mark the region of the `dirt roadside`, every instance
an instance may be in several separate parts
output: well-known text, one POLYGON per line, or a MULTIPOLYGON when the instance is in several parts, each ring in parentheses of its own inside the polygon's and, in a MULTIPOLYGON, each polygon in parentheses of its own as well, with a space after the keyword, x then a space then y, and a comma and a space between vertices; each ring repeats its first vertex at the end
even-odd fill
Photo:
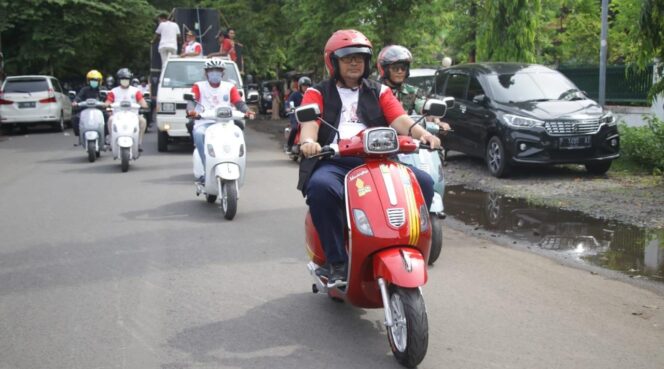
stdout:
MULTIPOLYGON (((557 166, 521 168, 514 170, 509 178, 500 179, 490 176, 482 160, 451 151, 445 166, 445 174, 446 186, 463 185, 469 188, 490 192, 496 192, 510 197, 523 198, 535 204, 579 211, 599 219, 609 219, 638 226, 652 228, 664 228, 664 182, 661 177, 643 176, 627 176, 610 172, 605 175, 589 175, 582 166, 557 166)), ((252 127, 260 131, 273 134, 280 147, 283 143, 283 130, 288 124, 287 120, 274 121, 260 117, 250 123, 252 127)))

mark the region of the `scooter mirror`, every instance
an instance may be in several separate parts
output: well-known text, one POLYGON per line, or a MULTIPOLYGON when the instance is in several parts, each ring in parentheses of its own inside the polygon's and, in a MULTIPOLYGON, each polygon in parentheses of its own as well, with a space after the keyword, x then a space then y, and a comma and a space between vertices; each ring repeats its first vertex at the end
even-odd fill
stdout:
POLYGON ((183 99, 186 101, 190 101, 194 102, 194 95, 190 93, 187 93, 183 94, 183 99))
POLYGON ((76 92, 72 90, 68 91, 68 97, 72 100, 74 100, 76 97, 76 92))
POLYGON ((320 107, 316 104, 309 104, 298 107, 295 112, 296 119, 299 123, 303 123, 317 120, 320 116, 320 107))
POLYGON ((448 110, 454 107, 455 103, 455 98, 453 97, 445 97, 444 99, 443 97, 443 101, 446 105, 448 110))
POLYGON ((443 101, 436 99, 428 99, 424 105, 423 109, 423 114, 426 115, 440 118, 445 115, 447 109, 447 105, 443 101))

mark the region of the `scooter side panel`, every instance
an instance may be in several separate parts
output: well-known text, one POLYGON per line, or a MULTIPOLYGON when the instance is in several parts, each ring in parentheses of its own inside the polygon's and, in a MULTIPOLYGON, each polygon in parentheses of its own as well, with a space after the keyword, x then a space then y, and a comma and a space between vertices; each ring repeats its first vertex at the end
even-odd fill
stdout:
POLYGON ((348 249, 350 273, 347 297, 354 305, 365 307, 381 307, 382 303, 374 273, 373 254, 379 251, 397 246, 412 246, 428 258, 431 235, 430 227, 425 230, 420 229, 420 207, 425 203, 414 174, 405 166, 399 163, 367 160, 366 164, 353 169, 346 175, 346 202, 349 237, 348 249), (353 209, 362 209, 368 218, 373 234, 368 236, 360 232, 354 221, 353 209), (359 279, 362 283, 354 283, 359 279))
POLYGON ((408 288, 415 288, 424 285, 428 278, 426 264, 422 255, 418 250, 410 248, 393 248, 380 251, 373 256, 373 265, 374 279, 382 277, 390 284, 408 288))
POLYGON ((317 232, 312 220, 311 216, 308 211, 305 220, 305 247, 307 254, 311 260, 315 263, 320 266, 324 265, 326 261, 325 255, 317 232))

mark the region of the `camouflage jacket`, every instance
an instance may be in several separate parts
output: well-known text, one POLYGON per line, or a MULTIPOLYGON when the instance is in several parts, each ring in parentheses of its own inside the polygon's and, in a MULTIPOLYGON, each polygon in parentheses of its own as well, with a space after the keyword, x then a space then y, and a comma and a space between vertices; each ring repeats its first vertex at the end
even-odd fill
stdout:
POLYGON ((418 88, 412 85, 406 84, 408 83, 403 83, 400 88, 393 87, 389 86, 395 96, 401 103, 403 107, 407 114, 420 114, 422 108, 426 99, 422 94, 418 88))

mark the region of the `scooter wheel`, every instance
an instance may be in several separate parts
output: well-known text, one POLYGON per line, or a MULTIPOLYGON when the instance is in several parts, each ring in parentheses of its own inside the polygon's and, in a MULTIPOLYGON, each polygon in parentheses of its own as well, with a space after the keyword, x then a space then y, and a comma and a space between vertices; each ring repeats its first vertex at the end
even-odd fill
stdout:
POLYGON ((388 340, 395 359, 401 364, 409 368, 415 368, 424 358, 428 348, 428 322, 426 310, 423 298, 418 288, 405 288, 391 285, 389 302, 391 306, 383 307, 390 309, 393 320, 393 327, 388 327, 388 340))
POLYGON ((430 219, 432 227, 432 233, 430 254, 429 256, 428 265, 432 265, 436 262, 440 255, 442 250, 443 236, 443 225, 442 219, 438 219, 436 216, 432 215, 430 219))

